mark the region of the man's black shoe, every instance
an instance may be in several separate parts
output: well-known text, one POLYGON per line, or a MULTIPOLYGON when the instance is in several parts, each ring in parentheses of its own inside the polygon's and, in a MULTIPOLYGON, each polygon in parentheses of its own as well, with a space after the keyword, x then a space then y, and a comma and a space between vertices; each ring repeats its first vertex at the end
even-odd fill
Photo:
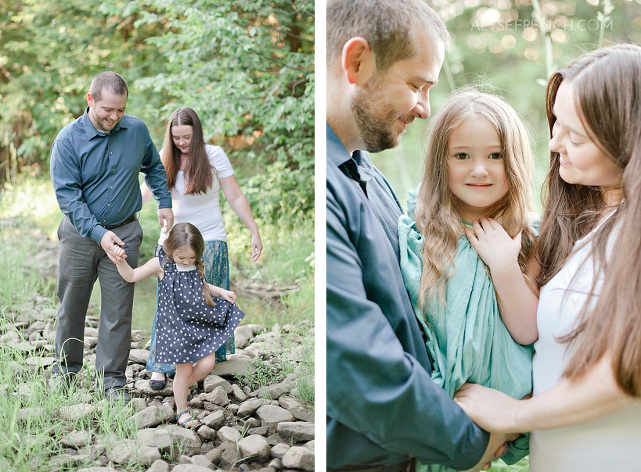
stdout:
POLYGON ((119 386, 115 386, 104 389, 104 396, 107 401, 112 404, 116 404, 117 403, 122 404, 126 404, 130 402, 131 398, 125 387, 119 386))

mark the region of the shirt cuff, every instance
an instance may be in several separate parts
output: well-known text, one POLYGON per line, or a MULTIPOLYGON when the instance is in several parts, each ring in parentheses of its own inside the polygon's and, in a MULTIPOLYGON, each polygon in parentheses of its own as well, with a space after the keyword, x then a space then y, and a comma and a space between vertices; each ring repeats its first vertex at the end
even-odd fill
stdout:
POLYGON ((100 244, 102 239, 108 230, 103 227, 99 225, 96 225, 92 230, 90 234, 91 239, 95 240, 98 244, 100 244))
POLYGON ((158 208, 161 209, 169 208, 170 210, 172 207, 172 201, 171 196, 168 198, 162 198, 158 200, 158 208))

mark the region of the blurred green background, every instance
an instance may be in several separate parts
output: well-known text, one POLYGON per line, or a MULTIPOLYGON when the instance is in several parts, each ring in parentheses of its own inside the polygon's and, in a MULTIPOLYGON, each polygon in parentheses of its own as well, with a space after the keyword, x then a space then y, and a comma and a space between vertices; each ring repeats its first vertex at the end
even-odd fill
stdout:
MULTIPOLYGON (((429 0, 429 4, 440 14, 452 36, 452 48, 447 52, 438 85, 430 91, 432 115, 436 112, 452 91, 459 87, 476 84, 484 91, 501 95, 515 108, 530 128, 536 164, 535 189, 537 202, 540 206, 539 192, 548 167, 548 136, 544 100, 547 77, 553 72, 567 66, 571 61, 585 52, 615 43, 630 42, 641 44, 641 0, 580 0, 576 1, 498 0, 429 0)), ((389 179, 403 205, 406 204, 408 190, 416 188, 423 174, 424 146, 423 133, 430 120, 417 120, 409 127, 398 148, 371 155, 373 162, 389 179)))

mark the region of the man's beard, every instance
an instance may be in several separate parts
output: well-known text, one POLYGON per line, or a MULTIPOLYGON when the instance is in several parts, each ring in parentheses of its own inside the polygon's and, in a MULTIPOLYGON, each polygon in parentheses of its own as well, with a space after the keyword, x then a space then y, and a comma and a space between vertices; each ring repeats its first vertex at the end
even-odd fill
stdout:
POLYGON ((351 107, 354 112, 357 125, 368 152, 378 152, 396 147, 399 143, 400 139, 400 133, 396 136, 392 128, 397 118, 397 113, 391 106, 383 101, 380 112, 376 113, 372 110, 371 104, 377 101, 378 91, 373 93, 364 91, 359 91, 352 99, 351 107))
POLYGON ((118 122, 114 123, 114 124, 111 129, 107 129, 103 128, 103 122, 104 120, 99 119, 99 118, 95 112, 90 107, 90 111, 94 120, 96 124, 96 128, 101 132, 110 133, 110 132, 115 126, 118 122))

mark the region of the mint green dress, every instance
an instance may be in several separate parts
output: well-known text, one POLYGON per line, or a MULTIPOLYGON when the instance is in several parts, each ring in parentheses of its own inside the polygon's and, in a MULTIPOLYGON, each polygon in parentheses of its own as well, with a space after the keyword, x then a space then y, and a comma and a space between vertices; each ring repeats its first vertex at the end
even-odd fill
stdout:
MULTIPOLYGON (((521 398, 532 391, 532 364, 533 346, 521 346, 513 340, 500 316, 496 294, 487 268, 470 244, 465 235, 460 236, 455 257, 455 271, 446 284, 446 306, 441 305, 437 299, 428 300, 426 310, 419 307, 418 301, 422 264, 421 250, 424 236, 419 232, 413 219, 408 216, 401 216, 398 223, 401 267, 402 275, 416 315, 427 337, 426 346, 433 365, 432 379, 451 396, 466 382, 475 383, 499 390, 515 398, 521 398)), ((509 452, 502 459, 508 464, 513 464, 528 454, 529 435, 525 435, 510 444, 509 452)), ((443 472, 453 470, 444 466, 426 466, 418 464, 420 470, 426 470, 443 472)))

